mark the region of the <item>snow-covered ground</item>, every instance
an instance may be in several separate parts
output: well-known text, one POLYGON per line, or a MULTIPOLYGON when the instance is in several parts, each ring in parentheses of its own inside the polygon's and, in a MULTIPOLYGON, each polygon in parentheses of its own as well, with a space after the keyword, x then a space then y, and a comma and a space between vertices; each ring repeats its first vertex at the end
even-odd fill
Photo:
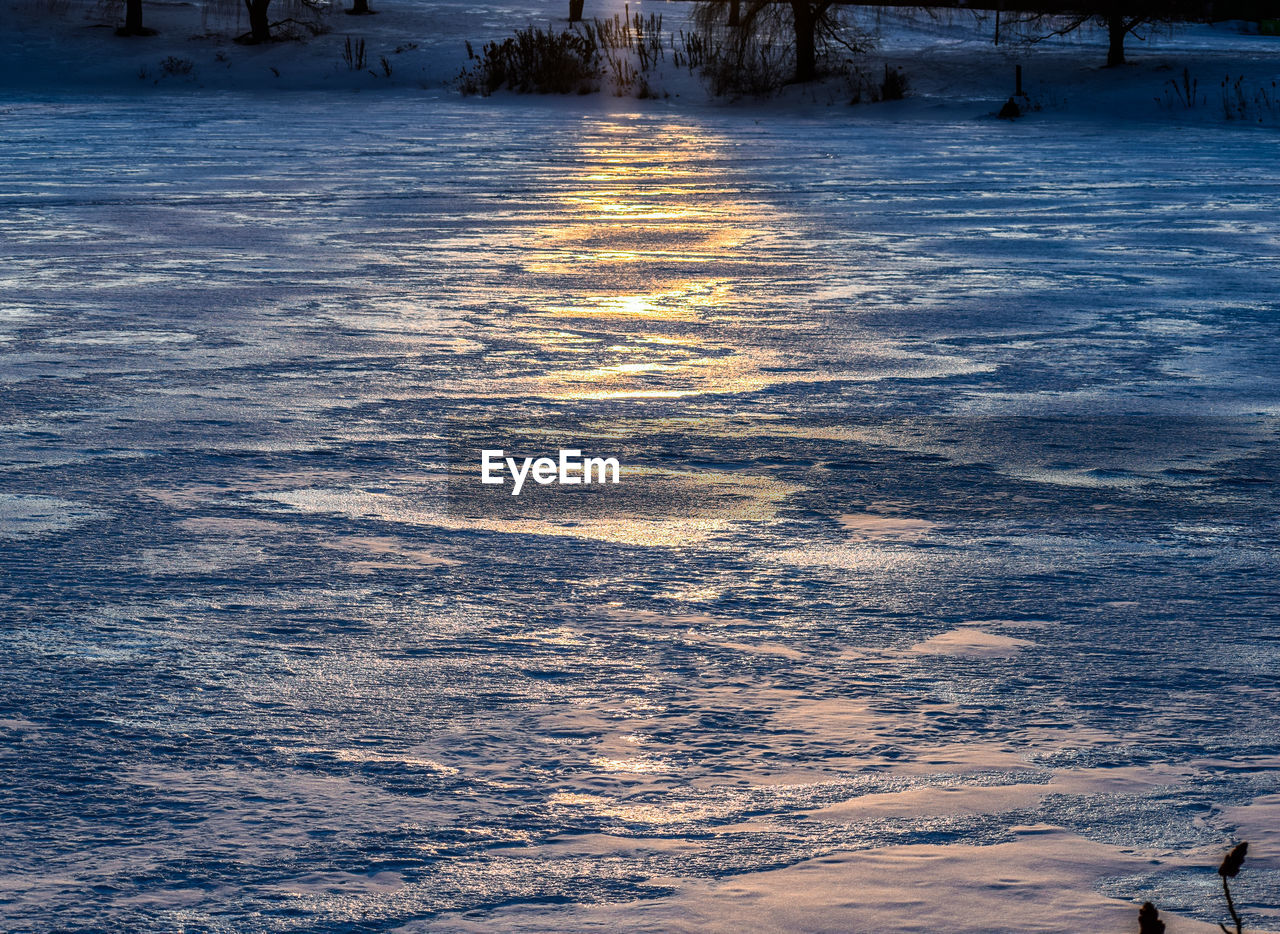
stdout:
MULTIPOLYGON (((138 63, 172 54, 172 33, 141 40, 11 33, 0 129, 0 652, 0 926, 14 931, 1129 931, 1149 898, 1179 934, 1225 921, 1214 866, 1235 838, 1255 844, 1235 889, 1252 931, 1280 930, 1280 691, 1277 687, 1280 163, 1277 132, 1156 105, 1163 64, 1241 62, 1261 82, 1276 55, 1263 39, 1203 28, 1163 38, 1120 78, 1060 49, 1022 60, 1075 90, 1016 124, 983 118, 1007 93, 1006 53, 920 25, 886 33, 879 55, 905 60, 919 94, 901 103, 856 107, 796 91, 781 101, 714 104, 686 81, 677 99, 459 97, 440 83, 462 66, 463 6, 421 5, 414 16, 453 25, 400 33, 397 10, 374 3, 368 42, 419 41, 389 79, 338 71, 339 37, 255 49, 191 41, 194 79, 138 80, 138 63), (470 502, 445 480, 464 444, 497 423, 620 444, 631 482, 584 514, 470 502)), ((476 42, 551 11, 487 8, 476 42)))
MULTIPOLYGON (((528 25, 567 29, 567 0, 477 6, 457 0, 370 3, 377 16, 348 16, 341 0, 274 0, 270 13, 278 35, 306 38, 250 47, 233 41, 248 30, 247 14, 239 0, 146 0, 144 21, 158 36, 122 39, 113 34, 122 17, 122 5, 108 0, 5 0, 10 28, 0 35, 0 92, 20 96, 81 91, 154 94, 222 90, 268 93, 284 90, 359 91, 362 95, 412 91, 415 100, 453 96, 456 77, 468 64, 467 43, 477 50, 528 25), (345 55, 349 41, 354 49, 364 42, 362 63, 345 55)), ((1280 37, 1249 34, 1244 23, 1153 28, 1129 39, 1130 65, 1118 70, 1103 69, 1107 36, 1097 28, 1032 43, 1006 23, 997 46, 994 20, 957 11, 935 15, 854 8, 843 15, 873 46, 856 64, 870 76, 887 66, 904 70, 912 89, 908 101, 850 109, 849 82, 836 78, 812 88, 787 88, 773 105, 789 113, 797 107, 836 109, 840 119, 881 119, 913 114, 958 118, 993 113, 1014 92, 1014 65, 1024 65, 1028 108, 1034 116, 1110 117, 1130 121, 1221 123, 1241 90, 1250 104, 1249 121, 1280 125, 1280 37), (1253 102, 1261 93, 1270 105, 1253 102)), ((626 13, 661 17, 665 50, 647 80, 660 99, 647 107, 706 105, 711 99, 702 80, 677 62, 694 4, 687 2, 586 0, 586 18, 608 18, 626 13)), ((360 109, 343 97, 343 109, 360 109)))

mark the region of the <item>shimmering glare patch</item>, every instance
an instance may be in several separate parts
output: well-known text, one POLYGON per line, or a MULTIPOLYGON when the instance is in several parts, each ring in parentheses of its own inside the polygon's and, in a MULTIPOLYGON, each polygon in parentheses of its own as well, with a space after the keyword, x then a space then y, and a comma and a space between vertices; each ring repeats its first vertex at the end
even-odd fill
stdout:
POLYGON ((50 338, 49 342, 54 344, 95 345, 128 347, 135 345, 186 343, 198 340, 198 335, 192 333, 179 331, 159 331, 139 329, 139 330, 103 331, 87 331, 50 338))
POLYGON ((766 524, 774 519, 781 504, 805 487, 770 477, 724 472, 675 471, 623 465, 617 502, 606 502, 594 512, 563 519, 542 515, 454 514, 444 505, 398 495, 354 489, 314 488, 258 493, 252 498, 276 503, 304 512, 328 514, 458 530, 480 530, 503 534, 581 538, 627 545, 674 547, 702 541, 745 524, 766 524), (626 485, 637 480, 648 480, 644 501, 625 500, 626 485))
POLYGON ((377 749, 349 748, 333 750, 331 754, 336 761, 365 764, 392 765, 403 768, 429 771, 445 775, 456 775, 459 770, 428 758, 410 755, 398 755, 377 749))
POLYGON ((87 504, 49 496, 0 493, 0 538, 16 539, 31 536, 63 532, 92 521, 105 517, 105 513, 87 504))
POLYGON ((137 556, 136 567, 147 573, 157 575, 177 575, 204 574, 249 566, 269 559, 267 552, 261 547, 248 546, 241 541, 225 540, 218 542, 198 542, 143 549, 137 556))
POLYGON ((911 647, 911 651, 918 653, 983 657, 1012 656, 1036 644, 1030 641, 987 632, 977 628, 961 628, 936 635, 911 647))
POLYGON ((590 760, 590 764, 603 772, 610 773, 639 774, 653 774, 668 773, 674 770, 671 763, 661 759, 650 757, 638 757, 618 758, 599 756, 590 760))
POLYGON ((462 563, 459 559, 418 547, 405 540, 384 536, 334 536, 323 543, 325 547, 350 555, 354 553, 369 555, 378 560, 361 559, 350 563, 353 569, 373 571, 387 568, 457 566, 462 563))
POLYGON ((859 540, 898 539, 912 540, 920 538, 935 527, 935 523, 916 518, 872 513, 843 514, 836 518, 841 527, 853 538, 859 540))
POLYGON ((660 598, 681 602, 706 602, 718 599, 723 594, 723 589, 718 587, 703 585, 663 590, 656 595, 660 598))
POLYGON ((654 322, 696 322, 729 300, 729 283, 719 279, 709 279, 670 284, 664 288, 650 292, 637 294, 582 294, 574 296, 573 302, 564 302, 543 306, 541 313, 549 317, 570 319, 574 318, 631 319, 654 322))
POLYGON ((704 395, 739 394, 759 391, 778 381, 760 372, 759 362, 731 355, 712 357, 694 357, 678 363, 672 362, 618 365, 591 370, 567 370, 550 373, 541 381, 540 394, 551 400, 580 400, 675 399, 704 395))
POLYGON ((762 560, 805 567, 823 567, 869 571, 901 570, 914 567, 922 568, 935 563, 935 559, 910 548, 908 543, 897 544, 865 544, 794 546, 774 549, 760 555, 762 560))
POLYGON ((704 821, 727 816, 732 813, 732 808, 724 803, 709 799, 701 801, 681 800, 677 799, 661 802, 628 802, 596 794, 570 792, 553 794, 548 800, 553 804, 585 811, 593 815, 612 818, 628 823, 658 825, 681 824, 704 821))
POLYGON ((0 326, 9 323, 30 321, 48 314, 48 311, 29 306, 0 303, 0 326))

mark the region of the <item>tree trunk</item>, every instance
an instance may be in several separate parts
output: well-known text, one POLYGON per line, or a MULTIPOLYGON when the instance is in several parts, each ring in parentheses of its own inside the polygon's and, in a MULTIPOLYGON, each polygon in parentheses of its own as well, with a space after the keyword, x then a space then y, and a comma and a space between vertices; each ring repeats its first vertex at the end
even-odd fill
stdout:
POLYGON ((125 17, 124 32, 129 35, 136 35, 141 34, 143 28, 142 15, 142 4, 141 0, 127 0, 125 17))
POLYGON ((796 64, 795 81, 806 82, 816 79, 816 31, 817 15, 812 4, 808 2, 792 2, 790 5, 792 10, 796 37, 796 64))
POLYGON ((114 32, 119 36, 151 36, 156 34, 155 30, 143 27, 143 21, 142 0, 126 0, 125 7, 125 24, 114 32))
POLYGON ((569 0, 569 23, 575 23, 581 21, 584 10, 584 0, 569 0))
POLYGON ((730 0, 728 20, 727 25, 732 28, 737 28, 740 24, 740 0, 730 0))
POLYGON ((1118 14, 1110 14, 1107 18, 1107 24, 1109 35, 1109 48, 1107 62, 1107 67, 1119 66, 1125 64, 1124 45, 1129 28, 1123 16, 1118 14))
POLYGON ((369 7, 368 0, 354 0, 352 9, 345 11, 350 15, 368 15, 373 12, 369 7))
POLYGON ((246 7, 248 12, 250 27, 250 41, 254 43, 262 43, 271 41, 268 11, 270 0, 245 0, 246 7))

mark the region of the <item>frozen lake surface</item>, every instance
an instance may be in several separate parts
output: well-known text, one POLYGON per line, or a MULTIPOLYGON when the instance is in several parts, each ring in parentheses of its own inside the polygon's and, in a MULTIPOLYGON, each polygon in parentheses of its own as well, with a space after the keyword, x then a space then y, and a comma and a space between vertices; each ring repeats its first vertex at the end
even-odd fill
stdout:
MULTIPOLYGON (((1135 901, 1208 922, 1220 918, 1215 863, 1234 836, 1264 842, 1239 884, 1246 911, 1280 928, 1277 492, 1280 349, 1280 137, 1232 128, 862 120, 625 102, 504 102, 297 94, 12 102, 0 109, 0 519, 1 925, 11 930, 260 931, 771 929, 765 882, 746 920, 714 907, 726 890, 823 856, 892 860, 1039 845, 1059 858, 1004 916, 989 915, 1023 862, 996 869, 952 931, 1127 929, 1135 901), (451 443, 499 416, 510 425, 561 421, 634 439, 633 460, 664 479, 663 494, 586 516, 465 514, 445 494, 451 443), (1026 897, 1058 890, 1082 915, 1046 917, 1026 897)), ((852 889, 805 928, 860 929, 852 889)), ((941 930, 908 898, 882 930, 941 930)))

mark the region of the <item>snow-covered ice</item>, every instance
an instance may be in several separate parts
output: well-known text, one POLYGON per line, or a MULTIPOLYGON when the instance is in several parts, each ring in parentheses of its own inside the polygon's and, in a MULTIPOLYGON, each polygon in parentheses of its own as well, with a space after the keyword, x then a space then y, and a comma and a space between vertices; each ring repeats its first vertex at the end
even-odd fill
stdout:
POLYGON ((1280 140, 1270 128, 1064 110, 1014 124, 989 120, 977 98, 863 108, 667 101, 460 99, 444 88, 268 93, 131 89, 100 95, 26 87, 7 92, 0 114, 0 610, 5 664, 0 675, 0 919, 8 930, 230 931, 489 930, 1124 931, 1148 898, 1165 910, 1171 934, 1213 930, 1222 913, 1214 866, 1234 837, 1256 841, 1237 891, 1252 930, 1280 929, 1280 859, 1272 847, 1280 771, 1276 434, 1280 405, 1280 140), (459 509, 447 481, 458 437, 497 421, 623 439, 646 494, 573 515, 459 509))

